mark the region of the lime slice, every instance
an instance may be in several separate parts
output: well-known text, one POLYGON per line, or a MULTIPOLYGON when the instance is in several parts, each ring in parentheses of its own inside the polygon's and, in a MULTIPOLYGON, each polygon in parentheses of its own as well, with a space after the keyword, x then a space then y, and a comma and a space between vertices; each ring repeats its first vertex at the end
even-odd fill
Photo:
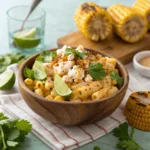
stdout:
POLYGON ((35 61, 35 62, 32 69, 33 69, 34 73, 34 78, 38 80, 42 80, 46 79, 47 76, 43 63, 39 61, 35 61))
POLYGON ((65 82, 63 80, 58 74, 55 74, 54 81, 54 88, 58 95, 63 96, 63 97, 70 96, 72 92, 65 82))
POLYGON ((7 66, 11 64, 11 58, 9 56, 5 56, 2 58, 4 58, 3 62, 0 62, 0 64, 7 66))
POLYGON ((9 90, 14 86, 15 80, 15 75, 13 71, 6 71, 1 74, 0 75, 0 90, 9 90))
POLYGON ((33 48, 37 46, 40 42, 40 38, 35 38, 35 36, 37 33, 37 28, 31 28, 33 29, 28 29, 21 31, 17 31, 19 32, 15 33, 13 37, 15 42, 18 47, 23 48, 33 48))
POLYGON ((36 35, 37 31, 37 28, 30 28, 32 29, 28 29, 21 31, 19 31, 14 34, 14 37, 21 38, 32 38, 36 35))
POLYGON ((14 40, 17 46, 21 48, 33 48, 39 45, 40 41, 40 38, 24 38, 14 37, 14 40))

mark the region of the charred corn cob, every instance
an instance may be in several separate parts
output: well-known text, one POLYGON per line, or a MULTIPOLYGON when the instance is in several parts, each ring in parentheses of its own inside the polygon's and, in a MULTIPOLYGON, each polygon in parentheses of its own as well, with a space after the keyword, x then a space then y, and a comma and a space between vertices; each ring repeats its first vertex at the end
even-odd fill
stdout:
POLYGON ((127 42, 133 43, 138 41, 143 38, 147 31, 148 27, 148 23, 145 17, 140 14, 133 9, 125 6, 123 5, 117 4, 115 4, 113 5, 107 9, 107 10, 111 16, 113 21, 113 26, 116 34, 121 37, 121 38, 127 42))
POLYGON ((134 8, 132 9, 134 9, 140 13, 147 18, 148 22, 148 28, 150 31, 150 1, 148 0, 136 0, 132 7, 134 8))
POLYGON ((127 119, 129 123, 130 124, 135 127, 142 130, 149 131, 150 131, 150 92, 142 91, 144 92, 140 92, 132 93, 129 98, 126 104, 125 109, 125 114, 127 117, 127 119))
POLYGON ((106 39, 110 34, 112 30, 112 23, 111 18, 107 11, 103 8, 99 6, 94 3, 90 2, 88 2, 79 6, 76 11, 74 15, 74 19, 77 26, 81 31, 85 37, 86 37, 95 41, 102 40, 106 39))

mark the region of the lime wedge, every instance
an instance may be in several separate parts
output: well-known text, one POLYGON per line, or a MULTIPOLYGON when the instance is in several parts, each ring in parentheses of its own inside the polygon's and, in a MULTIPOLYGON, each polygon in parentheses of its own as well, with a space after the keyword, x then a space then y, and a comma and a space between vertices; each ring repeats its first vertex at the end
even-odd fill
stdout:
POLYGON ((13 71, 6 71, 1 74, 0 75, 0 90, 9 90, 14 86, 15 80, 15 75, 13 71))
POLYGON ((21 31, 19 31, 14 34, 14 37, 21 38, 32 38, 36 35, 37 31, 37 28, 30 28, 32 29, 28 29, 21 31))
POLYGON ((17 46, 21 48, 33 48, 37 46, 38 46, 38 45, 40 42, 40 38, 24 38, 14 37, 14 40, 17 46))
POLYGON ((54 88, 58 95, 63 96, 63 97, 70 96, 72 92, 65 82, 63 80, 58 74, 55 74, 54 81, 54 88))
POLYGON ((32 69, 33 69, 34 73, 34 78, 38 80, 42 80, 46 79, 47 76, 43 63, 39 61, 35 61, 35 62, 32 69))
POLYGON ((18 31, 18 32, 14 34, 13 38, 17 46, 21 48, 33 48, 37 46, 40 42, 40 38, 35 38, 35 37, 37 33, 37 28, 33 28, 31 29, 27 29, 22 31, 18 31))

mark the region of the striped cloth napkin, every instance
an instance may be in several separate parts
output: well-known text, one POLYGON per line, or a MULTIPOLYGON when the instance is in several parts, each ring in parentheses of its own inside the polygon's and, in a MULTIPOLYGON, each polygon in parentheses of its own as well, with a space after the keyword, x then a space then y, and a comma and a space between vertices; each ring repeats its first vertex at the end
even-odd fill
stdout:
MULTIPOLYGON (((139 88, 142 88, 138 85, 139 83, 131 76, 130 75, 130 80, 129 87, 127 91, 126 95, 121 105, 117 108, 115 112, 108 117, 100 121, 90 124, 86 125, 74 126, 71 127, 63 126, 53 123, 44 119, 35 113, 27 106, 18 90, 18 83, 16 83, 14 89, 10 90, 9 93, 7 92, 0 93, 0 111, 9 116, 16 118, 26 119, 30 121, 33 126, 33 130, 32 132, 53 149, 58 150, 69 150, 77 148, 98 138, 110 132, 116 127, 120 124, 126 121, 126 119, 124 115, 123 114, 123 109, 125 104, 128 97, 132 92, 140 90, 139 88)), ((18 70, 17 65, 12 65, 7 68, 13 70, 16 74, 17 76, 17 72, 18 70)))

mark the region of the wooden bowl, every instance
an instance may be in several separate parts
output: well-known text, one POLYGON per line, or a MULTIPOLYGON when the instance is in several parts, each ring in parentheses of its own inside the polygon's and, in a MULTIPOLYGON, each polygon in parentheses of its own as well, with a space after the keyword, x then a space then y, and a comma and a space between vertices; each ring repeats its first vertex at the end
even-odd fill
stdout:
MULTIPOLYGON (((125 68, 122 63, 120 63, 117 59, 117 67, 119 70, 124 80, 123 86, 122 86, 118 92, 110 97, 95 101, 81 102, 73 102, 61 101, 47 100, 44 98, 37 95, 29 89, 28 88, 24 83, 24 77, 23 73, 26 66, 30 68, 31 68, 35 60, 39 53, 36 54, 30 57, 20 66, 19 73, 19 83, 20 91, 24 99, 27 104, 33 111, 41 116, 46 119, 54 123, 64 125, 73 125, 86 124, 98 121, 103 119, 107 117, 116 110, 117 107, 119 106, 123 99, 125 95, 128 86, 129 78, 127 70, 125 68)), ((102 54, 100 55, 111 57, 99 51, 91 50, 87 49, 87 50, 92 51, 93 54, 102 54)), ((53 51, 57 49, 52 49, 52 51, 53 51)))

